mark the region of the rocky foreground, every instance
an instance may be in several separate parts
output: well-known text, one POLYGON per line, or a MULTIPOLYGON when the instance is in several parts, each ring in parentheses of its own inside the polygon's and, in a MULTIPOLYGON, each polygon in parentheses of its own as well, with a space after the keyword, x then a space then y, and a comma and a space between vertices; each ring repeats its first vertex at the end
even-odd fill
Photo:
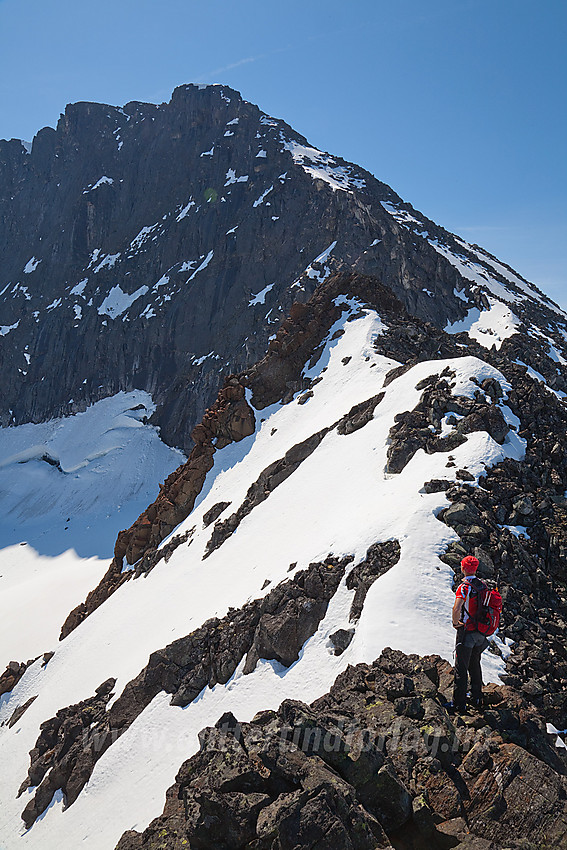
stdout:
POLYGON ((452 667, 438 656, 420 657, 386 649, 371 666, 360 664, 341 673, 329 693, 310 705, 286 699, 277 711, 260 712, 250 723, 239 723, 229 712, 200 734, 200 751, 181 766, 174 785, 168 790, 164 811, 143 833, 125 832, 116 850, 175 850, 185 848, 236 850, 373 850, 380 847, 401 850, 549 850, 567 847, 567 758, 564 750, 556 749, 539 712, 511 687, 491 685, 485 689, 487 709, 452 719, 442 705, 452 686, 452 667))

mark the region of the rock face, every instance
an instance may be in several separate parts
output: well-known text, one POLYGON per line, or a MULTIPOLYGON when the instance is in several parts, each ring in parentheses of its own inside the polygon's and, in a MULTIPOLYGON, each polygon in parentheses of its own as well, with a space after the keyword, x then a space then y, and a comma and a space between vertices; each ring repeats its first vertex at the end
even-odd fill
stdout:
POLYGON ((483 715, 472 713, 454 722, 441 705, 451 677, 450 665, 436 656, 421 658, 386 649, 374 664, 350 667, 338 678, 329 693, 310 705, 286 699, 277 711, 260 712, 250 723, 240 723, 229 712, 200 734, 200 751, 181 766, 174 785, 168 790, 164 811, 143 833, 125 832, 116 850, 199 848, 221 847, 248 850, 290 850, 301 847, 316 850, 399 848, 410 850, 491 850, 564 847, 567 843, 567 760, 552 749, 541 716, 510 688, 491 686, 488 695, 490 707, 483 715))
MULTIPOLYGON (((192 430, 216 396, 220 375, 243 371, 262 357, 274 329, 295 300, 306 300, 333 265, 341 264, 378 277, 412 313, 441 326, 462 316, 468 307, 489 307, 483 275, 517 300, 520 314, 530 316, 534 309, 524 298, 525 283, 486 255, 472 250, 401 201, 391 189, 360 168, 312 148, 284 122, 269 117, 224 86, 185 86, 176 89, 169 103, 156 105, 133 102, 121 108, 83 102, 68 106, 55 128, 40 130, 29 154, 19 140, 0 141, 0 360, 1 425, 36 422, 84 409, 87 405, 121 390, 145 389, 159 406, 154 417, 166 441, 190 452, 192 430), (463 263, 476 263, 474 276, 460 274, 463 263), (456 252, 461 259, 447 260, 448 251, 456 252)), ((537 310, 553 323, 558 317, 550 302, 538 294, 537 310)))

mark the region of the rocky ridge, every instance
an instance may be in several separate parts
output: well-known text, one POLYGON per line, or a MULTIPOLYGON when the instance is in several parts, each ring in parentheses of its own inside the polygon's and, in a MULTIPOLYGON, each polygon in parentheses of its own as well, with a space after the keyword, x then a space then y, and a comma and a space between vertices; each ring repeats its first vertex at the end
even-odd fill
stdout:
MULTIPOLYGON (((288 581, 278 585, 265 596, 237 611, 231 610, 224 619, 212 618, 192 633, 153 653, 147 665, 134 680, 127 684, 119 698, 106 710, 115 680, 103 683, 92 698, 59 711, 56 716, 42 723, 40 736, 31 755, 31 763, 27 778, 20 788, 20 794, 32 787, 36 789, 21 815, 28 829, 47 807, 58 788, 64 792, 68 807, 73 803, 88 780, 97 761, 127 729, 158 693, 164 690, 172 694, 171 705, 185 707, 205 688, 228 682, 245 655, 244 674, 253 672, 259 658, 275 659, 287 668, 297 660, 302 646, 317 628, 351 558, 340 561, 330 556, 324 563, 310 565, 308 570, 298 571, 288 581)), ((367 589, 377 577, 395 563, 399 554, 391 544, 378 544, 357 569, 358 587, 357 604, 362 605, 367 589)))
MULTIPOLYGON (((303 366, 316 360, 326 335, 342 311, 336 302, 348 295, 376 308, 388 323, 388 330, 374 342, 379 352, 403 363, 392 376, 422 360, 460 356, 465 338, 468 351, 495 365, 511 382, 510 406, 526 425, 523 435, 528 443, 525 461, 507 461, 489 472, 478 489, 467 484, 467 470, 457 471, 462 487, 432 481, 429 488, 445 489, 454 506, 439 516, 459 533, 462 543, 452 545, 445 558, 456 570, 463 555, 472 548, 481 561, 481 574, 498 581, 502 588, 517 581, 513 571, 519 562, 536 581, 523 579, 522 591, 535 593, 536 603, 522 609, 530 614, 531 627, 525 619, 517 621, 528 632, 544 628, 565 635, 565 596, 566 566, 564 535, 567 524, 567 469, 561 450, 561 435, 567 426, 567 415, 563 403, 516 362, 526 355, 526 342, 519 333, 504 341, 500 349, 487 350, 464 334, 453 336, 406 314, 399 302, 373 278, 344 272, 320 284, 309 302, 296 304, 258 365, 239 376, 226 379, 238 404, 243 404, 244 386, 251 390, 251 403, 260 410, 280 399, 283 403, 298 393, 309 394, 309 380, 302 378, 303 366), (530 534, 520 538, 503 526, 517 526, 520 520, 529 526, 530 534)), ((172 519, 179 521, 187 516, 211 466, 213 452, 224 444, 231 429, 219 425, 215 407, 196 436, 199 441, 187 463, 171 475, 156 502, 117 540, 115 558, 100 586, 68 618, 62 630, 62 638, 126 579, 145 574, 156 562, 185 541, 172 539, 166 552, 156 547, 173 528, 172 519), (138 562, 134 571, 121 572, 124 552, 129 563, 138 562), (213 446, 217 427, 224 441, 213 446)), ((452 452, 471 431, 485 430, 501 443, 509 430, 498 408, 491 403, 502 395, 502 389, 492 380, 479 387, 476 401, 450 396, 450 375, 440 375, 438 381, 428 381, 416 410, 400 415, 390 434, 389 473, 399 473, 416 450, 452 452), (456 426, 448 437, 440 436, 442 419, 453 416, 456 426)), ((529 350, 541 369, 556 383, 566 380, 555 362, 545 355, 545 346, 535 339, 529 350)), ((231 518, 216 522, 210 545, 217 545, 237 528, 238 520, 231 518)), ((559 677, 553 679, 553 689, 564 713, 564 652, 556 647, 559 677)), ((366 411, 352 411, 340 427, 351 429, 367 421, 378 399, 370 399, 366 411)), ((219 403, 226 418, 233 402, 227 404, 226 388, 220 392, 219 403)), ((270 490, 266 483, 274 471, 268 469, 259 488, 264 499, 270 490)), ((253 411, 248 407, 246 429, 253 428, 253 411)), ((534 634, 533 657, 543 649, 534 634)), ((239 507, 240 512, 252 509, 252 486, 247 508, 239 507)), ((304 448, 295 448, 298 459, 306 456, 304 448)), ((554 664, 546 675, 553 678, 554 664)), ((513 588, 504 595, 514 598, 513 588)), ((447 467, 454 465, 449 454, 447 467)), ((286 478, 279 476, 271 486, 286 478)), ((548 686, 540 682, 535 690, 548 686)))
MULTIPOLYGON (((312 707, 290 701, 244 725, 228 714, 202 736, 202 750, 182 766, 163 813, 142 835, 126 833, 120 849, 143 847, 372 847, 514 850, 565 846, 565 760, 544 725, 567 728, 567 468, 562 447, 567 423, 566 318, 550 300, 489 254, 439 229, 364 171, 312 148, 289 127, 264 115, 226 88, 182 87, 166 106, 127 105, 123 111, 84 103, 68 108, 56 130, 38 134, 31 155, 0 142, 0 210, 11 238, 1 298, 0 373, 12 423, 81 409, 101 396, 137 385, 149 390, 159 405, 155 418, 167 440, 190 450, 189 460, 165 481, 155 502, 118 538, 108 574, 63 624, 62 640, 130 579, 140 580, 172 557, 174 566, 199 535, 208 534, 206 570, 237 530, 278 499, 280 488, 334 431, 345 437, 370 425, 391 383, 422 361, 455 360, 469 354, 497 368, 505 380, 479 380, 473 397, 453 395, 455 372, 444 364, 416 387, 420 401, 397 415, 389 434, 385 476, 402 476, 417 452, 445 459, 447 474, 424 482, 423 494, 444 493, 447 503, 437 516, 456 536, 440 557, 456 571, 464 553, 476 553, 482 578, 499 585, 505 604, 500 634, 511 647, 503 687, 489 686, 487 711, 453 722, 441 707, 453 679, 448 663, 387 650, 375 664, 350 667, 312 707), (261 411, 277 402, 310 405, 321 379, 306 376, 322 355, 343 310, 360 318, 370 306, 385 321, 371 349, 396 362, 384 384, 335 422, 330 418, 254 474, 235 504, 220 498, 191 529, 186 521, 222 450, 254 434, 261 411), (525 458, 502 461, 478 478, 454 459, 469 435, 484 433, 503 445, 516 427, 499 407, 503 398, 522 424, 525 458), (370 727, 384 741, 357 752, 346 732, 370 727), (30 197, 41 199, 39 221, 22 224, 30 197), (55 382, 52 361, 75 364, 55 382), (469 334, 445 324, 468 316, 469 334), (398 727, 413 739, 409 750, 399 746, 398 727), (319 744, 326 736, 339 743, 328 751, 319 744), (295 220, 306 221, 300 247, 295 220)), ((67 809, 79 799, 99 760, 162 691, 179 710, 241 670, 248 683, 263 658, 292 668, 343 586, 353 594, 341 627, 328 636, 325 653, 338 656, 350 649, 370 589, 400 558, 400 543, 380 538, 353 567, 352 556, 328 556, 300 570, 292 562, 289 579, 259 593, 170 643, 161 639, 124 680, 129 682, 114 701, 117 670, 93 692, 95 681, 33 730, 28 776, 20 788, 23 822, 39 834, 38 817, 58 798, 67 809)), ((0 679, 0 692, 20 691, 29 664, 11 663, 0 679)), ((6 716, 9 730, 36 712, 37 687, 6 716)), ((498 654, 510 647, 494 641, 489 651, 498 654)))
POLYGON ((200 750, 181 766, 174 785, 168 790, 164 811, 143 833, 125 832, 116 850, 196 848, 223 848, 227 850, 291 850, 296 847, 324 850, 392 848, 407 850, 546 850, 567 846, 567 759, 551 747, 542 717, 510 687, 490 686, 487 690, 488 709, 455 720, 447 715, 442 704, 453 678, 449 663, 435 656, 421 658, 386 649, 373 664, 347 668, 328 693, 311 705, 286 699, 277 711, 259 712, 250 723, 240 723, 229 712, 200 734, 200 750))
MULTIPOLYGON (((191 511, 212 466, 215 452, 255 432, 255 414, 244 398, 246 388, 251 390, 251 402, 257 410, 280 400, 285 403, 301 388, 308 392, 309 380, 302 379, 301 374, 306 361, 311 358, 316 360, 326 333, 341 314, 342 308, 333 302, 346 293, 354 294, 376 306, 391 319, 405 311, 399 301, 375 279, 354 273, 342 273, 333 276, 318 288, 307 305, 297 302, 271 342, 265 357, 248 372, 226 378, 216 401, 193 431, 192 436, 195 445, 186 463, 168 477, 154 503, 147 508, 130 528, 121 532, 116 542, 113 560, 101 582, 80 605, 71 612, 62 627, 61 640, 67 635, 123 583, 131 578, 146 574, 161 559, 187 540, 172 540, 166 549, 157 550, 158 546, 191 511), (134 571, 123 571, 123 561, 136 566, 134 571)), ((351 411, 340 427, 351 430, 363 425, 375 400, 363 411, 351 411)), ((265 492, 267 479, 272 478, 269 490, 286 478, 280 474, 275 478, 272 471, 265 471, 264 479, 256 489, 265 492)), ((229 536, 240 520, 225 520, 223 535, 229 536)), ((294 448, 296 465, 306 456, 304 449, 294 448)), ((219 526, 211 539, 211 552, 220 538, 221 531, 219 526)), ((292 468, 288 459, 286 476, 292 468)))
MULTIPOLYGON (((451 505, 437 517, 455 529, 460 538, 442 557, 457 571, 461 556, 472 550, 479 558, 481 576, 497 581, 506 603, 501 633, 517 642, 509 661, 508 692, 543 719, 565 729, 567 602, 562 528, 567 513, 563 494, 567 485, 567 471, 554 442, 567 417, 563 404, 512 360, 516 342, 511 338, 498 351, 488 352, 472 341, 469 347, 496 365, 511 382, 507 403, 521 415, 528 446, 525 461, 505 461, 486 473, 478 488, 471 486, 466 468, 457 472, 458 483, 440 480, 426 483, 426 491, 444 490, 451 505), (530 536, 518 536, 502 526, 516 526, 521 519, 530 528, 530 536)), ((172 694, 172 705, 185 706, 205 687, 228 680, 246 653, 245 672, 252 672, 259 658, 273 658, 288 666, 319 621, 346 567, 331 560, 322 565, 312 565, 307 575, 301 573, 242 610, 204 624, 198 631, 153 654, 146 668, 126 688, 108 712, 99 711, 93 725, 92 701, 71 706, 46 723, 32 756, 28 784, 40 785, 22 815, 29 827, 60 787, 70 805, 87 781, 95 763, 162 689, 172 694), (307 592, 308 606, 296 603, 310 574, 320 576, 307 592), (88 747, 78 734, 90 726, 88 747)), ((238 405, 238 423, 254 421, 242 416, 245 384, 250 390, 256 408, 310 391, 302 375, 302 365, 321 352, 321 344, 340 312, 340 298, 347 294, 379 308, 389 326, 373 343, 382 353, 399 358, 402 345, 406 363, 391 374, 435 353, 442 359, 460 354, 462 342, 403 313, 379 283, 365 276, 338 275, 321 284, 308 304, 297 307, 282 328, 263 361, 246 374, 228 379, 217 409, 205 418, 195 450, 206 445, 208 456, 231 440, 242 432, 231 432, 232 404, 238 405)), ((399 416, 390 433, 389 474, 398 474, 418 448, 447 454, 447 467, 454 466, 450 452, 472 431, 486 431, 502 442, 509 428, 494 403, 504 390, 493 378, 479 385, 475 400, 451 396, 451 371, 446 369, 417 387, 423 392, 417 407, 399 416), (460 417, 450 437, 440 436, 444 418, 460 417)), ((350 618, 356 625, 369 585, 400 556, 387 544, 377 544, 347 577, 348 587, 356 590, 350 618)), ((160 550, 158 534, 142 551, 135 570, 120 575, 141 575, 180 545, 190 545, 190 534, 174 537, 160 550)), ((377 396, 352 410, 338 426, 347 434, 367 424, 381 396, 377 396)), ((204 524, 231 534, 234 523, 216 519, 230 504, 220 502, 204 517, 204 524)), ((192 459, 170 478, 168 493, 183 494, 182 484, 192 466, 192 459)), ((172 506, 160 496, 150 512, 155 530, 172 506)), ((351 641, 354 628, 331 635, 335 653, 340 654, 351 641)), ((135 540, 140 521, 118 538, 124 552, 135 540)), ((269 496, 269 479, 280 470, 277 465, 262 478, 262 498, 269 496)), ((310 451, 300 443, 294 450, 296 464, 310 451)), ((254 484, 246 499, 254 501, 254 484)))

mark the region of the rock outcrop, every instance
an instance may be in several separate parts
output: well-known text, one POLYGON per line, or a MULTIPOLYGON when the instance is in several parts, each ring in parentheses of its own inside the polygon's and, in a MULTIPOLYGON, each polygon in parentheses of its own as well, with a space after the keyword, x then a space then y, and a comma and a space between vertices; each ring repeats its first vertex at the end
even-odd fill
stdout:
MULTIPOLYGON (((208 473, 212 469, 214 452, 255 432, 255 415, 245 399, 245 387, 251 391, 254 407, 261 408, 276 401, 289 399, 300 389, 307 389, 311 381, 300 378, 306 359, 319 357, 322 341, 335 320, 341 315, 342 308, 334 302, 349 292, 379 308, 384 315, 392 319, 405 313, 402 304, 377 279, 354 273, 338 273, 320 285, 307 304, 295 303, 288 318, 277 333, 265 357, 248 372, 227 377, 214 405, 205 413, 201 423, 192 432, 194 447, 186 463, 171 474, 162 486, 157 500, 145 510, 130 528, 120 533, 115 545, 114 557, 105 576, 84 602, 71 611, 62 627, 60 639, 64 638, 126 581, 146 573, 186 538, 169 541, 167 550, 157 550, 158 546, 191 511, 208 473), (134 571, 123 571, 124 558, 129 565, 137 564, 134 571)), ((229 519, 217 522, 211 536, 209 553, 219 546, 237 528, 240 521, 303 461, 317 445, 314 436, 304 444, 296 446, 272 469, 265 470, 259 480, 252 485, 246 501, 229 519)), ((345 434, 365 426, 382 396, 375 396, 349 412, 343 421, 334 424, 345 434)), ((329 428, 318 436, 321 440, 329 428)))
POLYGON ((57 789, 65 793, 66 805, 71 805, 87 782, 97 761, 126 730, 157 694, 164 690, 172 695, 171 704, 184 708, 206 687, 228 682, 245 655, 245 673, 252 673, 260 658, 272 659, 287 667, 297 661, 302 645, 316 630, 351 558, 340 560, 330 556, 322 563, 311 564, 307 570, 301 570, 261 598, 249 603, 239 610, 232 610, 223 618, 210 619, 193 632, 152 653, 146 666, 135 679, 128 683, 119 697, 106 709, 115 682, 112 678, 100 686, 92 698, 60 710, 54 717, 42 723, 40 735, 31 753, 28 777, 20 789, 20 794, 30 787, 38 786, 21 815, 28 828, 47 807, 57 789))
POLYGON ((225 381, 215 403, 205 414, 201 423, 193 431, 194 447, 187 461, 166 479, 156 500, 146 509, 129 529, 120 532, 115 545, 114 556, 107 572, 99 584, 87 597, 86 601, 71 611, 62 627, 60 639, 64 638, 98 607, 123 583, 131 578, 134 573, 130 571, 123 571, 124 558, 130 566, 141 560, 135 575, 146 573, 164 556, 167 560, 168 552, 188 538, 176 539, 169 548, 157 553, 157 547, 181 521, 189 515, 205 481, 208 472, 213 468, 215 452, 234 441, 239 441, 255 432, 255 414, 245 400, 245 389, 238 377, 229 376, 225 381))
POLYGON ((24 674, 27 668, 32 662, 22 663, 14 661, 10 661, 6 669, 0 676, 0 696, 11 691, 22 677, 24 674))
MULTIPOLYGON (((563 403, 517 361, 526 356, 524 338, 519 334, 505 340, 501 348, 488 350, 467 337, 467 351, 497 367, 510 383, 506 402, 523 423, 527 457, 521 461, 507 460, 486 473, 477 488, 469 483, 472 477, 466 469, 457 470, 458 485, 447 481, 427 482, 426 491, 445 490, 451 506, 437 517, 455 530, 461 541, 451 545, 443 557, 458 573, 461 557, 472 550, 481 562, 480 575, 497 583, 505 600, 502 634, 516 641, 516 650, 509 660, 511 682, 530 691, 527 695, 557 728, 567 727, 566 676, 567 602, 564 583, 567 575, 567 466, 560 442, 567 428, 567 412, 563 403), (527 527, 530 535, 520 537, 508 528, 527 527)), ((190 531, 158 550, 158 541, 173 530, 175 517, 187 516, 217 449, 243 432, 226 427, 233 411, 244 411, 244 386, 250 390, 252 403, 259 408, 309 393, 310 380, 302 377, 304 364, 317 362, 323 342, 339 315, 341 298, 353 298, 378 310, 388 328, 373 342, 379 352, 402 363, 391 375, 427 359, 461 357, 464 335, 454 337, 407 314, 398 300, 374 278, 354 273, 339 273, 320 284, 308 303, 298 303, 275 336, 265 357, 253 368, 229 380, 219 396, 218 411, 206 416, 197 432, 195 448, 187 463, 171 476, 157 500, 117 542, 116 556, 107 575, 82 606, 71 613, 63 629, 63 637, 129 577, 141 575, 190 537, 190 531), (135 556, 139 559, 134 571, 121 572, 123 554, 131 564, 135 556)), ((493 379, 480 382, 474 399, 451 395, 451 375, 441 370, 439 375, 424 382, 419 405, 399 416, 390 433, 389 473, 398 474, 417 450, 447 453, 447 468, 455 466, 451 453, 472 431, 485 431, 501 444, 510 430, 495 402, 502 398, 503 388, 493 379), (441 422, 451 425, 451 433, 441 436, 441 422)), ((297 445, 250 486, 246 499, 227 519, 219 520, 212 513, 207 524, 214 524, 208 551, 212 551, 233 533, 241 520, 313 451, 322 434, 297 445)), ((328 426, 346 434, 366 425, 382 398, 381 393, 350 411, 341 422, 328 426)), ((541 374, 556 382, 563 376, 555 361, 545 355, 545 346, 536 340, 533 348, 541 374)), ((245 430, 252 428, 253 412, 248 407, 245 430)), ((346 646, 347 634, 338 636, 337 648, 346 646)))
POLYGON ((442 704, 452 675, 450 665, 436 656, 421 658, 386 649, 374 664, 350 667, 339 676, 329 693, 310 705, 286 699, 277 711, 260 712, 250 723, 240 723, 230 713, 200 733, 200 751, 182 765, 174 783, 167 793, 164 811, 143 833, 125 832, 116 850, 203 848, 215 847, 238 850, 288 850, 299 847, 314 850, 397 848, 401 850, 516 850, 567 847, 567 759, 554 749, 539 713, 510 687, 488 687, 489 708, 483 714, 472 713, 456 720, 448 716, 442 704))

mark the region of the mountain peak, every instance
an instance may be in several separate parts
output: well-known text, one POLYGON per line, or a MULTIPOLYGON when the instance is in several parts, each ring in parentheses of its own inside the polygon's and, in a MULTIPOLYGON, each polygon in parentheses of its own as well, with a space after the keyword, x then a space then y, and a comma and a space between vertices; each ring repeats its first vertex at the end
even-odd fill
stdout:
POLYGON ((429 846, 483 841, 494 850, 565 839, 567 559, 567 463, 563 446, 567 422, 567 316, 536 287, 489 253, 436 225, 359 166, 316 148, 282 121, 271 118, 226 87, 181 86, 168 104, 70 104, 56 128, 39 131, 29 156, 18 140, 0 146, 0 417, 0 534, 5 554, 0 581, 0 695, 0 830, 5 846, 113 848, 190 845, 279 848, 429 846), (487 711, 459 718, 447 714, 454 646, 451 617, 461 560, 474 553, 482 580, 500 589, 504 604, 500 626, 482 657, 487 711), (361 726, 383 742, 356 748, 348 735, 361 726), (278 746, 285 728, 294 736, 292 748, 278 746), (328 734, 339 750, 312 744, 328 734))

